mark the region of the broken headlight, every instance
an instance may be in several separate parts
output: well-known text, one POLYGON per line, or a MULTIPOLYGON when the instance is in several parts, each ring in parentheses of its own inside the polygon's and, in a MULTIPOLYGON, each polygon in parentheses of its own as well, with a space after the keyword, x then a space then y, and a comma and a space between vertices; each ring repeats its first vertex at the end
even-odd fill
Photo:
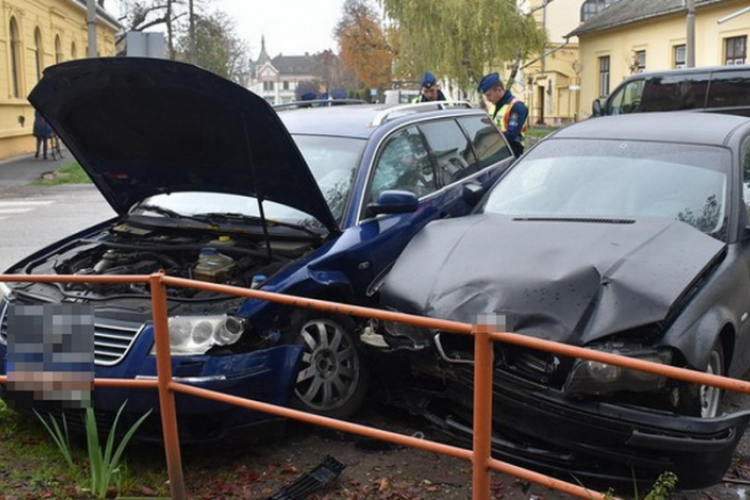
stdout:
MULTIPOLYGON (((569 395, 606 395, 621 391, 642 392, 654 391, 664 387, 667 379, 665 376, 590 360, 578 359, 568 376, 563 388, 564 392, 569 395)), ((672 353, 668 350, 634 352, 627 355, 641 360, 667 365, 671 363, 672 353)))
POLYGON ((415 326, 395 321, 382 321, 382 325, 385 332, 389 335, 395 337, 404 337, 408 339, 415 348, 421 348, 427 346, 432 335, 431 329, 415 326))
MULTIPOLYGON (((232 316, 217 315, 213 316, 177 316, 168 318, 169 336, 171 352, 172 356, 183 356, 204 354, 213 346, 224 346, 236 343, 245 331, 246 320, 232 316)), ((151 351, 152 356, 156 354, 156 344, 151 351)))

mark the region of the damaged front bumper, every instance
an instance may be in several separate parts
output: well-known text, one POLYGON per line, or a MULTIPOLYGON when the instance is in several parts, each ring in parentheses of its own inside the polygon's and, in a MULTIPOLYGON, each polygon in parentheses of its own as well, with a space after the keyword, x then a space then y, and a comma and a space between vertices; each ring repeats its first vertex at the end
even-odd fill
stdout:
MULTIPOLYGON (((495 432, 492 443, 493 457, 567 480, 605 488, 618 483, 632 486, 634 482, 650 485, 666 470, 677 474, 679 489, 703 488, 720 482, 731 462, 734 451, 750 420, 750 410, 708 419, 684 416, 637 407, 601 402, 569 400, 556 390, 530 383, 507 372, 497 372, 494 382, 493 417, 495 432)), ((448 433, 471 442, 470 413, 452 412, 427 415, 433 422, 440 421, 448 433)), ((456 401, 462 408, 470 408, 471 371, 467 370, 462 384, 453 383, 444 396, 454 410, 456 401)), ((422 406, 422 413, 432 412, 429 406, 422 406)))

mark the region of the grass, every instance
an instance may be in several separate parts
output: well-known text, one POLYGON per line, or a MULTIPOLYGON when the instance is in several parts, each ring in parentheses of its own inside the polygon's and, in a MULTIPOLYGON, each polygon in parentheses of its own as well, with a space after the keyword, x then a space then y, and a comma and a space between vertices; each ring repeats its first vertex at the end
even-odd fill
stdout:
POLYGON ((527 136, 536 137, 540 138, 545 136, 556 130, 555 128, 545 127, 531 127, 527 129, 526 134, 527 136))
POLYGON ((53 172, 51 176, 45 176, 44 178, 38 179, 32 182, 33 185, 37 185, 50 186, 66 184, 80 184, 93 183, 79 164, 75 161, 68 161, 53 172))

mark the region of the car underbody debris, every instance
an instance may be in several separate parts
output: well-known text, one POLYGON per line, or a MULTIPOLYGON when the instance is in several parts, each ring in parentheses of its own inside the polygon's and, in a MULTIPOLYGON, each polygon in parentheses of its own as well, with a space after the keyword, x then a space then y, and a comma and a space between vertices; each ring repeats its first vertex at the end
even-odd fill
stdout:
POLYGON ((338 477, 346 466, 333 457, 328 454, 324 459, 316 468, 311 471, 304 474, 292 483, 284 487, 272 495, 266 498, 266 500, 301 500, 306 498, 313 493, 328 485, 338 477))

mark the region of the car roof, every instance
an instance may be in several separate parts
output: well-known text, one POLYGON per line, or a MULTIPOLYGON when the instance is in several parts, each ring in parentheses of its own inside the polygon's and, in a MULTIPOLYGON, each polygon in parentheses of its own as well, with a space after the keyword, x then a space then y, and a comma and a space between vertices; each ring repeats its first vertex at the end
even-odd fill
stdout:
POLYGON ((737 127, 750 124, 750 118, 732 115, 688 111, 686 112, 665 112, 639 113, 591 118, 563 128, 550 137, 558 139, 600 139, 649 140, 667 142, 717 145, 724 144, 728 137, 737 127))
POLYGON ((746 71, 750 70, 750 64, 744 65, 720 66, 710 66, 686 68, 676 68, 671 69, 650 71, 636 74, 629 77, 625 80, 642 79, 657 76, 671 76, 688 75, 698 73, 716 73, 727 72, 746 71))
POLYGON ((292 134, 326 135, 367 139, 379 128, 388 124, 396 125, 413 119, 417 116, 424 118, 440 116, 448 113, 460 115, 473 115, 486 112, 477 108, 471 108, 449 107, 444 110, 436 110, 435 104, 431 103, 397 105, 389 104, 356 104, 333 106, 327 106, 285 110, 279 111, 278 115, 287 129, 292 134))

